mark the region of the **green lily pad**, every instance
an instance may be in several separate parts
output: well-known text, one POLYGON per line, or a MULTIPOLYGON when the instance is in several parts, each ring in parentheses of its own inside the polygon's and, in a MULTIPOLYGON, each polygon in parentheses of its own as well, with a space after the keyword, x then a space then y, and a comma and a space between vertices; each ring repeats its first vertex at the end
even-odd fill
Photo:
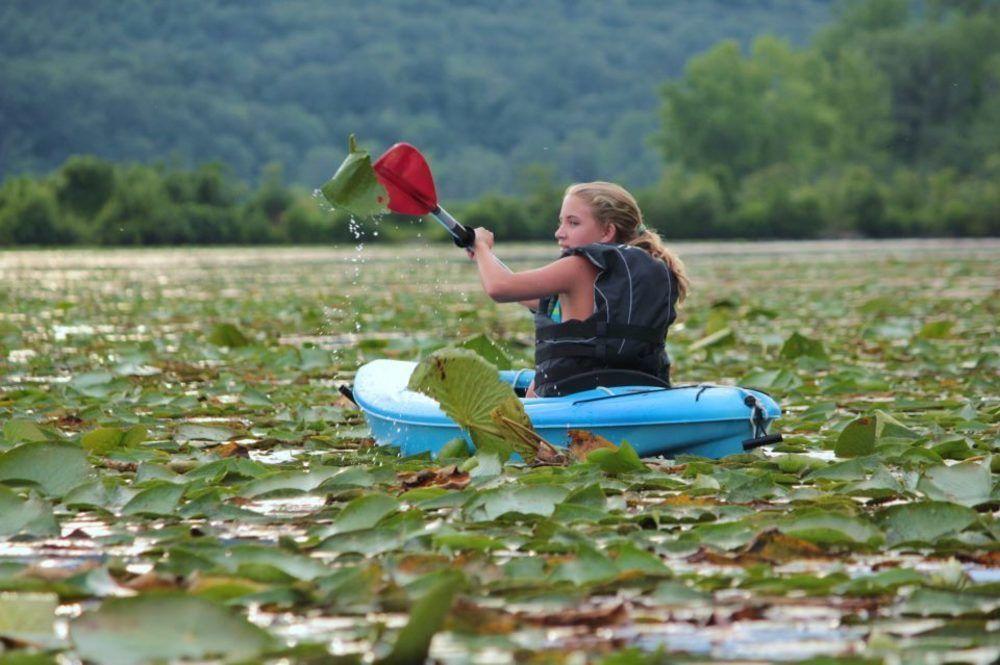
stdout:
POLYGON ((85 659, 112 665, 127 665, 158 661, 220 657, 230 660, 253 660, 274 643, 274 639, 266 632, 219 605, 201 598, 177 594, 146 594, 131 598, 107 599, 98 609, 86 612, 70 623, 70 637, 80 655, 85 659))
POLYGON ((159 481, 157 484, 141 491, 125 504, 122 510, 123 515, 167 516, 173 515, 185 490, 185 486, 169 482, 159 481))
POLYGON ((378 182, 369 152, 358 149, 354 134, 349 136, 349 154, 339 167, 330 180, 322 186, 321 193, 332 206, 346 210, 360 217, 368 217, 385 213, 389 198, 385 188, 378 182))
POLYGON ((7 421, 4 425, 2 433, 5 440, 10 443, 35 442, 40 442, 47 441, 51 438, 40 426, 33 422, 28 420, 15 418, 7 421))
POLYGON ((14 491, 0 484, 0 538, 22 534, 37 536, 45 536, 58 535, 60 530, 52 511, 52 507, 48 503, 36 496, 30 495, 27 499, 23 499, 14 491))
POLYGON ((980 595, 968 590, 956 591, 922 588, 918 588, 907 599, 900 608, 900 612, 907 615, 965 617, 975 617, 988 615, 1000 607, 1000 596, 995 595, 980 595))
POLYGON ((326 537, 334 534, 373 528, 384 518, 399 509, 400 503, 396 498, 380 493, 373 493, 355 499, 348 503, 336 517, 331 525, 322 529, 319 533, 320 537, 326 537))
POLYGON ((598 448, 587 454, 586 463, 596 466, 606 473, 616 475, 646 471, 647 467, 641 460, 635 450, 627 441, 623 441, 617 448, 598 448))
POLYGON ((516 450, 527 453, 523 443, 511 429, 500 425, 492 414, 502 406, 515 421, 530 428, 530 422, 524 414, 522 405, 510 385, 500 380, 497 370, 476 353, 465 349, 443 349, 427 357, 415 369, 410 378, 408 389, 426 394, 437 401, 448 416, 468 431, 477 450, 496 453, 506 458, 516 450))
POLYGON ((793 332, 784 342, 779 353, 782 358, 793 359, 801 357, 822 358, 826 358, 827 355, 822 342, 804 336, 797 332, 793 332))
POLYGON ((213 326, 207 338, 208 342, 216 346, 234 348, 241 348, 249 345, 250 341, 248 337, 234 325, 229 323, 220 323, 213 326))
POLYGON ((0 637, 43 648, 59 647, 64 641, 56 634, 55 627, 56 610, 59 604, 58 595, 49 593, 0 593, 0 637))
POLYGON ((408 621, 397 637, 389 655, 377 662, 381 665, 406 665, 425 662, 429 652, 431 641, 436 633, 440 630, 451 608, 454 597, 463 584, 461 574, 450 572, 445 575, 411 608, 408 621))
POLYGON ((936 466, 927 470, 920 479, 916 488, 930 499, 955 503, 965 506, 973 507, 990 501, 992 485, 990 466, 990 460, 979 462, 971 460, 950 466, 936 466))
POLYGON ((49 495, 60 496, 89 479, 93 472, 82 449, 75 446, 58 443, 26 443, 0 454, 0 482, 10 483, 30 483, 36 485, 49 495))
POLYGON ((940 537, 957 533, 974 523, 978 515, 970 508, 952 503, 937 501, 930 502, 914 503, 892 506, 884 510, 879 521, 885 530, 887 543, 890 547, 905 543, 921 543, 932 544, 940 537))
POLYGON ((478 354, 499 370, 506 370, 512 368, 512 362, 509 355, 494 341, 484 334, 480 334, 469 338, 460 343, 458 347, 470 350, 478 354))
POLYGON ((89 453, 99 455, 105 455, 120 448, 127 448, 139 445, 146 439, 147 431, 144 427, 137 426, 128 429, 114 428, 109 427, 96 429, 86 433, 82 436, 80 442, 82 447, 89 453))
POLYGON ((821 545, 856 545, 871 546, 884 541, 883 533, 873 524, 866 520, 855 517, 820 511, 807 511, 778 526, 780 531, 789 535, 821 545))

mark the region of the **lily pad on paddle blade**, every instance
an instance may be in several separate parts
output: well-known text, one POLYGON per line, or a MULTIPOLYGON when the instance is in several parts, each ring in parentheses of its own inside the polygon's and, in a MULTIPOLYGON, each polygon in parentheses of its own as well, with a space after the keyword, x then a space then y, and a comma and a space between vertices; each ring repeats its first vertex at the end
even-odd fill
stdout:
POLYGON ((367 217, 387 212, 388 194, 376 178, 370 155, 367 151, 359 150, 353 133, 349 138, 349 154, 330 180, 322 186, 321 191, 329 203, 335 207, 344 209, 360 217, 367 217))

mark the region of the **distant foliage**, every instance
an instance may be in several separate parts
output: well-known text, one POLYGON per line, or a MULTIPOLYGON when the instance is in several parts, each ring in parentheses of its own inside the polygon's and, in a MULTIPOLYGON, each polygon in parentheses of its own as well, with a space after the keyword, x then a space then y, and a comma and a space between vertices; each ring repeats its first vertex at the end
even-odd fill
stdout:
POLYGON ((518 173, 526 164, 545 163, 563 179, 611 178, 639 185, 655 182, 659 169, 657 152, 645 139, 656 130, 656 85, 680 72, 687 58, 726 37, 745 43, 764 30, 801 43, 829 17, 830 0, 682 0, 553 0, 544 2, 443 0, 406 0, 302 2, 233 2, 221 0, 122 3, 118 0, 34 3, 17 0, 0 4, 0 176, 50 171, 72 154, 95 154, 114 161, 152 162, 170 156, 187 166, 216 161, 227 163, 242 180, 256 179, 266 163, 282 163, 289 181, 311 188, 325 181, 340 162, 344 138, 353 131, 377 152, 404 138, 428 151, 448 198, 471 199, 493 189, 513 194, 518 173))
MULTIPOLYGON (((251 55, 233 52, 213 62, 191 59, 192 73, 219 67, 218 84, 190 136, 173 136, 179 126, 147 127, 122 117, 134 99, 109 114, 61 115, 77 101, 47 104, 46 109, 20 107, 50 75, 85 94, 96 93, 84 71, 76 79, 64 73, 65 61, 11 59, 11 67, 0 68, 0 88, 15 94, 0 96, 0 121, 18 131, 0 136, 0 169, 16 170, 43 153, 50 159, 75 141, 93 138, 97 120, 114 130, 116 151, 141 138, 149 149, 118 154, 137 158, 170 151, 164 141, 172 137, 210 151, 227 144, 227 166, 212 164, 195 169, 115 163, 92 157, 71 157, 47 178, 9 177, 0 189, 0 244, 168 244, 369 242, 415 236, 443 238, 438 226, 390 216, 378 224, 353 224, 346 215, 325 212, 307 191, 286 184, 286 171, 275 165, 263 169, 255 190, 241 183, 262 154, 294 165, 288 181, 322 183, 342 158, 343 137, 379 119, 363 143, 405 136, 428 150, 444 203, 467 225, 491 227, 501 240, 552 239, 564 187, 572 180, 618 179, 635 190, 648 224, 668 238, 776 238, 1000 235, 1000 3, 970 0, 849 0, 838 5, 835 20, 803 47, 766 35, 746 47, 725 39, 689 61, 682 75, 661 85, 660 129, 652 143, 662 152, 658 163, 636 146, 656 129, 656 115, 621 91, 647 54, 640 40, 600 66, 589 60, 600 48, 568 50, 555 30, 542 50, 552 67, 510 65, 503 73, 426 48, 415 32, 408 60, 386 41, 348 33, 347 61, 378 46, 383 66, 394 66, 398 89, 388 90, 385 78, 360 79, 355 70, 336 70, 327 83, 342 94, 332 97, 322 82, 330 63, 306 61, 269 83, 277 88, 262 117, 220 93, 253 80, 254 66, 236 67, 251 55), (300 80, 313 81, 315 97, 353 109, 323 116, 325 124, 287 103, 300 80), (373 110, 397 94, 410 113, 382 117, 373 110), (545 128, 551 116, 520 107, 532 100, 557 110, 559 131, 545 128), (533 81, 531 86, 498 91, 495 81, 533 81), (49 134, 18 134, 30 117, 49 134), (465 91, 456 97, 435 86, 454 85, 457 75, 465 91), (218 112, 232 125, 204 134, 217 121, 218 112), (586 79, 592 94, 581 95, 575 86, 586 79), (24 74, 24 87, 3 86, 24 74), (607 120, 598 132, 589 123, 597 117, 607 120), (449 192, 476 193, 469 200, 449 192)), ((627 3, 614 11, 591 7, 607 21, 629 22, 642 15, 655 24, 674 9, 627 3)), ((466 19, 512 30, 512 42, 534 33, 510 18, 484 17, 482 8, 465 7, 466 19)), ((27 54, 51 42, 55 52, 70 47, 58 31, 18 36, 27 54)), ((571 31, 586 30, 588 14, 571 3, 543 3, 544 10, 574 13, 571 31)), ((431 3, 405 30, 421 26, 436 35, 431 3)), ((296 23, 299 13, 275 4, 267 11, 296 23)), ((252 12, 242 5, 229 9, 231 21, 245 21, 252 12)), ((314 46, 307 30, 299 39, 304 59, 314 46)), ((170 111, 180 113, 192 99, 185 90, 170 111)), ((344 10, 353 21, 370 11, 357 5, 344 10)), ((23 17, 26 5, 0 12, 23 17)), ((165 28, 149 25, 139 32, 147 36, 165 28)), ((223 11, 210 2, 204 12, 223 11)))
POLYGON ((664 85, 660 143, 668 168, 661 185, 647 193, 649 217, 671 236, 809 237, 819 235, 1000 235, 1000 188, 996 187, 1000 158, 1000 4, 962 0, 857 0, 841 3, 836 22, 818 34, 812 46, 803 50, 771 37, 760 37, 746 54, 735 42, 723 42, 690 61, 683 76, 664 85))

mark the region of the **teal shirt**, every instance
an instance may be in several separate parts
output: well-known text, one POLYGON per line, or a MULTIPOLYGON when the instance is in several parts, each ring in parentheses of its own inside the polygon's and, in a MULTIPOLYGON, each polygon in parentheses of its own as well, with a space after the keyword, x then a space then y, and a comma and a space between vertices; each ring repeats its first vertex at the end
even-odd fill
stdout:
POLYGON ((555 323, 562 323, 561 309, 561 305, 560 300, 556 299, 549 316, 555 323))

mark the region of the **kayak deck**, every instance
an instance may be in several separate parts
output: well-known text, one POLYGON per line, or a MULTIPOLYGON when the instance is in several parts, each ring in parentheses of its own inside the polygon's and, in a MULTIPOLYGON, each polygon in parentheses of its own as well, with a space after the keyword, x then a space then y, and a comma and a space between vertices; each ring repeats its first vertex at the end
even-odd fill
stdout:
MULTIPOLYGON (((617 444, 626 440, 642 456, 672 455, 682 453, 716 458, 744 451, 743 442, 760 435, 782 413, 773 399, 761 392, 737 387, 706 384, 665 388, 642 386, 602 387, 561 397, 522 398, 525 410, 538 434, 554 445, 565 446, 569 444, 569 429, 580 429, 599 435, 617 444)), ((377 443, 399 447, 405 457, 426 452, 434 454, 446 443, 460 436, 471 444, 468 434, 444 414, 433 399, 405 388, 416 363, 392 360, 376 360, 361 367, 356 374, 353 392, 355 400, 363 412, 377 443)), ((533 370, 501 371, 501 378, 522 391, 534 377, 533 370)))

